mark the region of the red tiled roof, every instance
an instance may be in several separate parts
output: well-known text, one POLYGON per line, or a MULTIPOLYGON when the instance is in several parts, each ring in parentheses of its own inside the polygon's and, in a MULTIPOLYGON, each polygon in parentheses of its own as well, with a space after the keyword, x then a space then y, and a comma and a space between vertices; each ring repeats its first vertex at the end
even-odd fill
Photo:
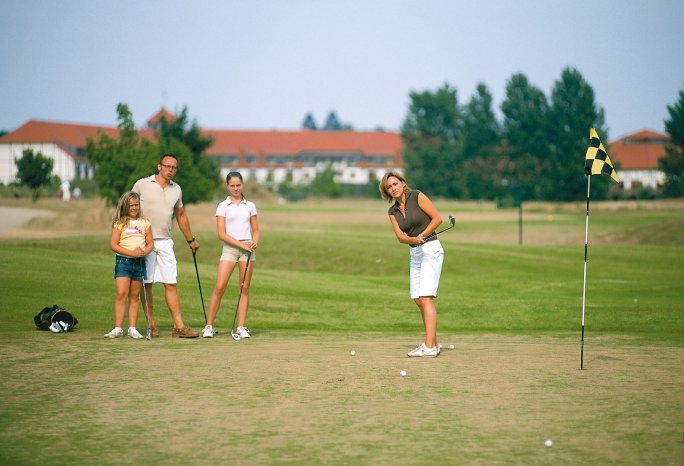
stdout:
POLYGON ((42 121, 36 120, 30 120, 22 126, 0 138, 0 142, 5 143, 63 143, 73 147, 85 147, 87 138, 97 139, 101 131, 111 137, 116 137, 118 133, 118 129, 114 127, 42 121))
POLYGON ((299 131, 248 131, 226 130, 208 130, 202 132, 213 137, 214 143, 208 150, 209 154, 217 155, 240 154, 289 154, 294 155, 306 152, 359 152, 363 154, 392 155, 399 155, 402 148, 402 141, 399 133, 381 132, 314 131, 307 130, 299 131))
POLYGON ((147 122, 148 127, 151 127, 157 124, 162 117, 164 117, 168 123, 169 122, 176 119, 175 115, 171 112, 165 107, 162 107, 158 112, 151 117, 147 122))
MULTIPOLYGON (((202 130, 202 133, 213 137, 214 143, 207 151, 209 155, 245 155, 250 154, 296 155, 307 152, 358 152, 365 155, 393 155, 399 162, 402 146, 401 136, 397 133, 383 132, 313 131, 306 130, 296 131, 280 131, 202 130)), ((118 136, 118 128, 114 127, 30 120, 22 126, 1 138, 0 143, 57 143, 79 148, 85 147, 88 138, 98 139, 100 131, 111 137, 118 136)), ((153 130, 140 130, 139 134, 143 137, 152 139, 154 134, 153 130)))
POLYGON ((665 155, 665 144, 669 137, 665 134, 659 133, 652 130, 645 129, 632 133, 628 134, 610 143, 608 150, 608 154, 615 165, 619 162, 620 170, 658 170, 658 159, 665 155))

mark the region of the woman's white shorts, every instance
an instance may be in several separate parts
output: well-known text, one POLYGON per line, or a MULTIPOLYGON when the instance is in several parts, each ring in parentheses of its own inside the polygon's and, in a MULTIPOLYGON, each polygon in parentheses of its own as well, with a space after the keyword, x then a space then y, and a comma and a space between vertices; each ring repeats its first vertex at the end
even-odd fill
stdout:
POLYGON ((444 255, 444 251, 439 240, 433 240, 416 247, 410 249, 410 298, 415 299, 422 297, 436 297, 440 278, 444 255))

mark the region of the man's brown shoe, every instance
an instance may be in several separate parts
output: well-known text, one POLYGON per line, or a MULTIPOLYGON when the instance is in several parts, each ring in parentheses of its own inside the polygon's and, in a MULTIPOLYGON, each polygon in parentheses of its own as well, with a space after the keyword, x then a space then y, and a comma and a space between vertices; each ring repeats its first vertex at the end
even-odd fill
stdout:
POLYGON ((186 326, 185 326, 181 328, 174 328, 173 331, 173 337, 184 338, 195 338, 199 337, 199 332, 193 330, 186 326))
POLYGON ((154 338, 159 337, 159 332, 157 327, 151 327, 151 331, 152 335, 154 338))

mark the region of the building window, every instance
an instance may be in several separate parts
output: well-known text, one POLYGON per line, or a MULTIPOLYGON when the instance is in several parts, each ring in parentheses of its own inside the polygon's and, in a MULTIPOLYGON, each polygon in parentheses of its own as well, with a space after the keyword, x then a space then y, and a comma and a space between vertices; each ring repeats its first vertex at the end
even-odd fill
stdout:
POLYGON ((219 163, 222 165, 235 165, 239 163, 239 156, 235 155, 222 155, 218 156, 219 163))

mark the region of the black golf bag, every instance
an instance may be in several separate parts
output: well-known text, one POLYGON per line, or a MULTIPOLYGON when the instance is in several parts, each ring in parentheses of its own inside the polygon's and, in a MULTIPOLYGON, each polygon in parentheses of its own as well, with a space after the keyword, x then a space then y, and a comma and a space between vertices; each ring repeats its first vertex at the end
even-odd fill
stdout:
POLYGON ((78 323, 78 319, 66 310, 56 304, 51 307, 46 307, 34 317, 34 322, 37 328, 41 330, 49 330, 55 333, 59 333, 71 331, 78 323))

